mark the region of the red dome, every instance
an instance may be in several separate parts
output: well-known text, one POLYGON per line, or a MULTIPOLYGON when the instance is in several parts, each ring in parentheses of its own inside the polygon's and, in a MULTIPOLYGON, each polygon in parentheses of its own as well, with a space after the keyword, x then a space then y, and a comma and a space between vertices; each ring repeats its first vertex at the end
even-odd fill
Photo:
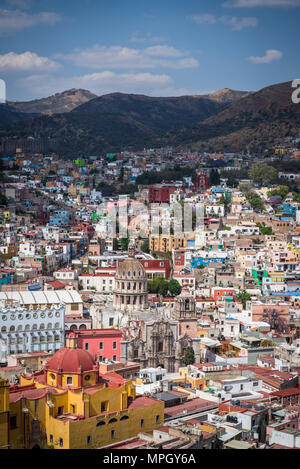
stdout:
POLYGON ((81 349, 63 348, 55 353, 53 357, 49 359, 47 363, 45 368, 50 371, 65 373, 73 373, 84 372, 93 370, 94 365, 94 361, 90 353, 81 349))

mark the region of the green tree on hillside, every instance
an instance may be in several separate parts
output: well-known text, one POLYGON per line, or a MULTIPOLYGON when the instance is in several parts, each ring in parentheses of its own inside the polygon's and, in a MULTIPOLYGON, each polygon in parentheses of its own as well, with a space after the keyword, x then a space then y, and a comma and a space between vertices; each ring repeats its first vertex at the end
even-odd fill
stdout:
POLYGON ((187 366, 195 363, 195 358, 194 351, 192 347, 187 347, 187 349, 185 351, 184 360, 183 360, 185 365, 187 366))
POLYGON ((130 241, 128 237, 126 238, 121 238, 120 241, 121 245, 121 249, 124 251, 127 251, 128 247, 130 241))
POLYGON ((172 279, 169 281, 168 288, 170 295, 174 297, 175 296, 179 295, 181 292, 182 288, 178 281, 176 279, 172 279))
POLYGON ((273 167, 265 163, 261 164, 257 163, 252 165, 248 173, 249 176, 254 182, 266 185, 272 184, 270 183, 275 182, 278 176, 278 171, 273 167))
POLYGON ((156 278, 148 282, 148 289, 149 293, 154 293, 159 294, 163 296, 166 296, 168 292, 168 282, 165 278, 161 277, 156 277, 156 278))
POLYGON ((212 186, 218 186, 220 183, 220 177, 219 173, 217 169, 213 169, 210 171, 209 180, 209 184, 212 186))
POLYGON ((146 240, 141 244, 141 248, 142 252, 149 253, 150 251, 149 245, 149 241, 148 239, 146 240))
POLYGON ((245 290, 243 290, 243 291, 237 294, 236 296, 238 300, 242 302, 244 310, 246 307, 246 302, 250 300, 251 299, 251 295, 245 290))

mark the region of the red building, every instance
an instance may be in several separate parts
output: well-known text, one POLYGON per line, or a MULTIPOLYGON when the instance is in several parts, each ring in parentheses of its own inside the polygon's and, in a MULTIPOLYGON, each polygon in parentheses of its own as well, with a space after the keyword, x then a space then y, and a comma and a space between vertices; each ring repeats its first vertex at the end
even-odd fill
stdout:
MULTIPOLYGON (((147 274, 147 277, 150 279, 157 277, 163 277, 168 280, 170 277, 171 266, 170 265, 170 261, 165 259, 137 259, 143 266, 147 274)), ((122 260, 110 267, 98 267, 95 272, 97 274, 102 274, 103 276, 111 274, 115 275, 118 265, 126 259, 122 260)))
POLYGON ((75 334, 75 338, 77 339, 77 347, 83 350, 88 351, 96 360, 102 361, 106 358, 110 360, 120 361, 121 345, 122 335, 122 331, 118 329, 92 329, 88 330, 78 330, 66 331, 66 340, 69 334, 71 333, 75 334))
POLYGON ((163 277, 168 280, 170 277, 170 261, 165 259, 146 260, 138 259, 138 260, 143 266, 147 274, 148 279, 149 278, 154 278, 159 276, 163 277))
POLYGON ((209 188, 209 179, 207 175, 207 174, 202 171, 197 174, 197 175, 195 183, 195 188, 196 190, 205 191, 209 188))
POLYGON ((235 300, 235 289, 231 288, 220 288, 216 287, 214 288, 213 289, 213 294, 214 300, 215 302, 224 300, 225 298, 230 296, 234 298, 235 300))
POLYGON ((86 222, 79 222, 75 227, 74 225, 73 230, 74 232, 81 231, 86 232, 90 241, 91 237, 92 238, 95 232, 95 230, 93 226, 90 223, 86 222))
POLYGON ((174 271, 178 271, 184 268, 185 266, 185 249, 179 249, 173 251, 173 261, 174 271))
POLYGON ((172 194, 176 191, 177 187, 172 185, 159 185, 157 186, 150 186, 148 190, 148 199, 149 203, 170 203, 170 194, 172 194))

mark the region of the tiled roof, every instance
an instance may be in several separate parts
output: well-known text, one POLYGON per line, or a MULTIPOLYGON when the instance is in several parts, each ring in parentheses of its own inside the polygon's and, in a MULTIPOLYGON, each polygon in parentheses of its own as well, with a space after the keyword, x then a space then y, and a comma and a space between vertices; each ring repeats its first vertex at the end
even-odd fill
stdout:
POLYGON ((129 404, 128 409, 132 409, 138 407, 142 407, 144 406, 156 404, 163 401, 161 401, 159 400, 151 397, 141 396, 139 397, 138 397, 129 404))
POLYGON ((298 388, 287 388, 289 389, 285 389, 277 391, 271 393, 272 396, 285 397, 291 396, 298 395, 300 394, 300 389, 298 388))

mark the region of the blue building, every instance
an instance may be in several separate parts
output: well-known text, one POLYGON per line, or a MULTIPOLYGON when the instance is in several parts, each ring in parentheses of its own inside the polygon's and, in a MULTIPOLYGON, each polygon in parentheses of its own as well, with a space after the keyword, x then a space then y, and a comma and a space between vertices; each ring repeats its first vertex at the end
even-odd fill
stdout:
POLYGON ((69 225, 70 221, 70 212, 67 210, 56 210, 51 216, 50 214, 49 222, 50 226, 62 226, 69 225))
POLYGON ((278 207, 282 211, 284 215, 291 215, 292 217, 296 217, 297 209, 297 207, 286 203, 284 203, 278 207))
POLYGON ((225 188, 223 187, 214 187, 212 188, 211 189, 212 193, 211 200, 214 201, 216 193, 217 194, 224 194, 225 192, 225 188))
POLYGON ((12 273, 7 271, 0 271, 0 285, 4 285, 12 283, 12 273))
POLYGON ((228 258, 220 257, 211 257, 207 258, 205 257, 199 256, 197 257, 192 257, 190 265, 191 265, 191 269, 196 269, 202 266, 209 266, 211 262, 212 263, 216 263, 220 264, 229 262, 229 260, 228 258))
POLYGON ((4 342, 6 346, 7 354, 25 353, 45 351, 54 352, 64 347, 65 311, 65 307, 61 305, 57 305, 50 308, 40 309, 30 309, 10 306, 6 308, 2 308, 0 314, 0 337, 4 342))

